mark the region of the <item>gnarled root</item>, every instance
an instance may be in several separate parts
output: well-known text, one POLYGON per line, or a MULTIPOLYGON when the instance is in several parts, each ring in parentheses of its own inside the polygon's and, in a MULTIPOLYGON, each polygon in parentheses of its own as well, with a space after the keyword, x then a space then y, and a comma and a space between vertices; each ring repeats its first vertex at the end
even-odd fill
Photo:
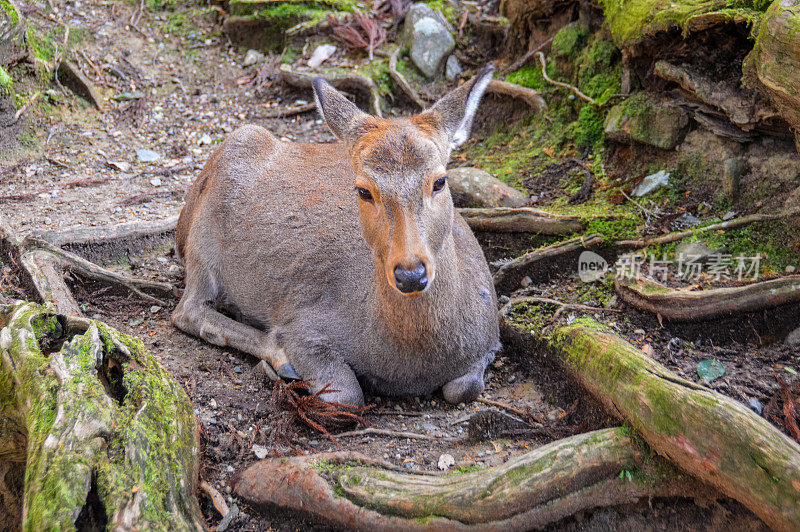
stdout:
POLYGON ((627 421, 655 451, 689 474, 715 487, 725 494, 741 502, 774 529, 787 531, 800 529, 800 446, 765 420, 738 402, 704 387, 682 379, 615 334, 608 332, 600 325, 584 320, 579 324, 561 327, 539 338, 577 380, 613 414, 627 421))
POLYGON ((670 320, 687 320, 710 319, 771 308, 800 301, 800 275, 792 275, 736 287, 727 287, 698 291, 670 289, 654 281, 642 278, 636 279, 627 279, 615 278, 615 290, 622 300, 638 309, 653 313, 670 320))
MULTIPOLYGON (((369 77, 359 74, 351 72, 335 72, 325 71, 322 76, 325 80, 337 89, 344 89, 357 90, 369 96, 371 112, 376 116, 382 117, 381 105, 382 101, 377 84, 369 77)), ((280 69, 281 79, 286 83, 293 86, 303 88, 311 88, 313 80, 320 75, 314 72, 305 72, 291 69, 290 65, 281 65, 280 69)))
POLYGON ((362 530, 490 530, 531 530, 551 524, 582 510, 630 503, 653 496, 693 496, 711 494, 708 488, 686 476, 662 460, 650 458, 645 445, 637 444, 624 428, 612 428, 578 435, 545 445, 497 467, 454 475, 403 473, 394 465, 349 452, 264 460, 254 465, 241 474, 235 488, 236 494, 255 505, 274 505, 310 513, 344 528, 362 530), (622 470, 637 471, 637 480, 630 481, 619 478, 622 470))
POLYGON ((0 400, 4 406, 0 419, 0 441, 0 463, 25 463, 25 478, 21 514, 16 517, 24 530, 89 528, 106 527, 113 530, 149 529, 153 524, 172 530, 204 530, 204 524, 195 495, 198 471, 197 425, 191 402, 177 382, 146 351, 140 341, 117 332, 100 322, 54 314, 38 304, 21 302, 13 305, 0 305, 0 400))

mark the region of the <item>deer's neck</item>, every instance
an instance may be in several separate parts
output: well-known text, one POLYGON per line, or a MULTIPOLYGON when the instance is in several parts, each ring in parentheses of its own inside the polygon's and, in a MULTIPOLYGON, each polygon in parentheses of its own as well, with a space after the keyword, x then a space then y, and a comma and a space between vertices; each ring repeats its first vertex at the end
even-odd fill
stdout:
POLYGON ((425 350, 428 343, 435 341, 437 331, 444 327, 451 313, 459 307, 458 299, 460 282, 453 238, 451 234, 445 241, 440 252, 437 256, 437 267, 435 279, 429 289, 420 296, 412 297, 404 296, 388 284, 383 267, 376 264, 375 275, 376 288, 374 302, 379 324, 387 336, 403 347, 414 351, 425 350))

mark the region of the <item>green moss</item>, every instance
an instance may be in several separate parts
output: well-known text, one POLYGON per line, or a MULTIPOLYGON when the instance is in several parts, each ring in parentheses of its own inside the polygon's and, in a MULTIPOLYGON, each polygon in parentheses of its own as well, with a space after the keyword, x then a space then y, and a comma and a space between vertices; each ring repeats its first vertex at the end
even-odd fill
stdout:
POLYGON ((553 38, 551 46, 551 53, 558 58, 562 58, 575 59, 582 50, 589 35, 588 28, 580 22, 573 22, 560 29, 553 38))
POLYGON ((11 21, 12 26, 16 25, 19 20, 19 15, 16 10, 8 0, 0 0, 0 8, 7 14, 11 21))
POLYGON ((11 77, 7 71, 0 65, 0 94, 13 95, 13 81, 11 77))
POLYGON ((478 471, 482 469, 479 465, 464 465, 446 473, 446 475, 451 476, 455 476, 478 471))

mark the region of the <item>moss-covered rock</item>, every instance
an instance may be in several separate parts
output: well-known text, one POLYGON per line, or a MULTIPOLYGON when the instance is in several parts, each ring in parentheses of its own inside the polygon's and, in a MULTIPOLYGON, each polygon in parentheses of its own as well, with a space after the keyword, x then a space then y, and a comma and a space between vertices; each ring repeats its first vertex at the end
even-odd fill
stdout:
POLYGON ((682 142, 687 132, 689 121, 688 116, 683 109, 652 97, 643 93, 640 93, 611 108, 605 120, 605 133, 607 137, 615 141, 628 143, 634 141, 660 148, 669 150, 673 149, 682 142))

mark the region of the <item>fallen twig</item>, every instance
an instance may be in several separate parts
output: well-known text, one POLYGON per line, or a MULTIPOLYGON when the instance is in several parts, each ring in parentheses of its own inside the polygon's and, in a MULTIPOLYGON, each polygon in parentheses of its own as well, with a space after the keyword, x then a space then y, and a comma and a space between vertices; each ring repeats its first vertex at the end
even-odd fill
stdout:
POLYGON ((222 494, 206 481, 201 481, 199 487, 210 499, 213 505, 222 517, 226 516, 230 510, 222 494))
POLYGON ((539 57, 542 69, 542 74, 545 80, 554 85, 571 90, 578 97, 596 106, 597 102, 592 98, 586 95, 576 87, 565 83, 556 81, 549 77, 546 71, 546 60, 544 54, 540 51, 535 54, 539 57))

